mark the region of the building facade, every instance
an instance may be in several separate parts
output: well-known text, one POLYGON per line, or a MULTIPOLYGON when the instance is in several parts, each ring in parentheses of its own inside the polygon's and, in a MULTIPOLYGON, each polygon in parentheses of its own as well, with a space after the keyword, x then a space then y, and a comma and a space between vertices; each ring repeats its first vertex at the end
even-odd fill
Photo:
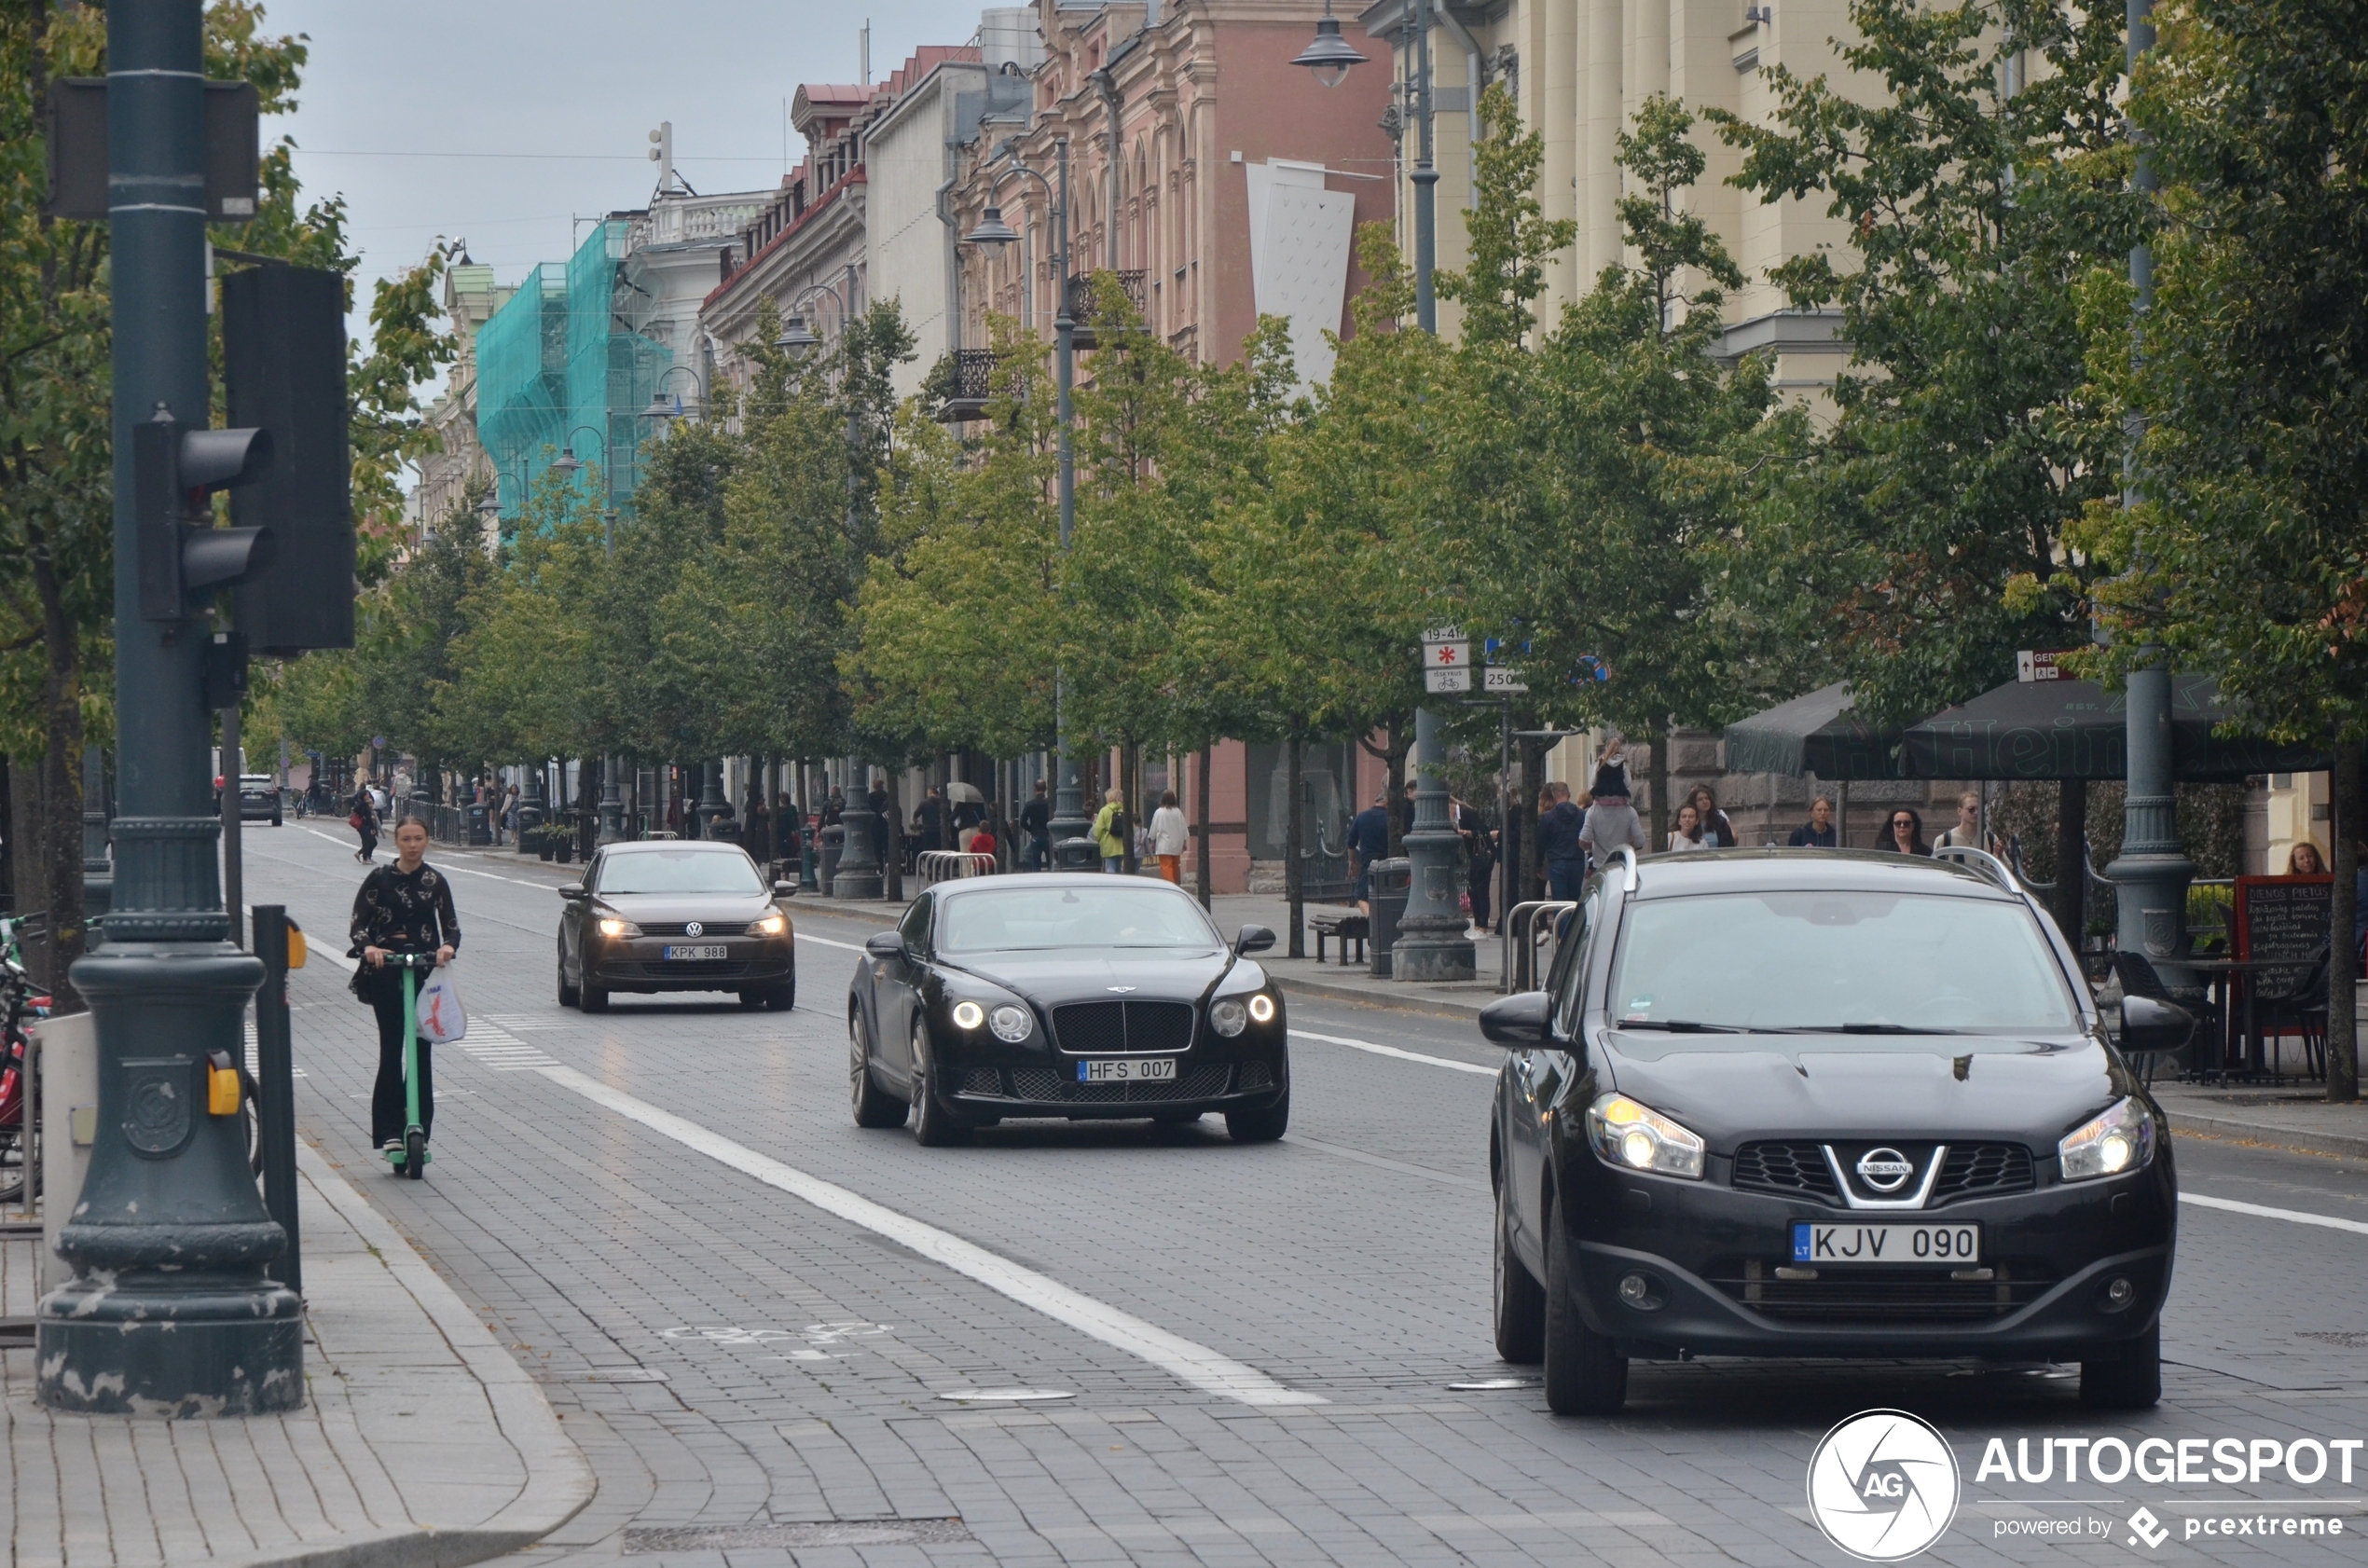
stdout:
POLYGON ((477 436, 477 332, 516 290, 496 283, 491 267, 471 261, 462 243, 455 243, 445 272, 441 304, 458 346, 442 392, 423 413, 424 423, 436 438, 436 449, 420 460, 420 477, 406 502, 416 530, 432 529, 463 503, 472 486, 489 485, 493 471, 477 436))

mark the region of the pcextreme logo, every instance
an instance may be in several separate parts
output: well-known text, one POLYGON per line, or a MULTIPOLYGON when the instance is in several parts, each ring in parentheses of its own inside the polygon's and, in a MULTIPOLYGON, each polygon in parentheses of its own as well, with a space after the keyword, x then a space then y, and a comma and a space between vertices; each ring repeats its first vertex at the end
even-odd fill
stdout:
POLYGON ((1852 1416, 1827 1431, 1810 1458, 1807 1500, 1813 1519, 1829 1540, 1850 1556, 1871 1562, 1897 1562, 1924 1550, 1947 1531, 1958 1508, 1962 1481, 1951 1447, 1933 1426, 1914 1415, 1895 1410, 1873 1410, 1852 1416))

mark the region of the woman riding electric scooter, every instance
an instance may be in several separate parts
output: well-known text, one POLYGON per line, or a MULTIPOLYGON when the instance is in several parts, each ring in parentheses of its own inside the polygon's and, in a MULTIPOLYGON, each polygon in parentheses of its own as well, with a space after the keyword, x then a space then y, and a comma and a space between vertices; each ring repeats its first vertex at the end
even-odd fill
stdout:
MULTIPOLYGON (((357 893, 351 924, 351 954, 363 961, 353 979, 353 993, 375 1010, 379 1025, 380 1058, 371 1108, 373 1146, 389 1153, 404 1149, 407 1112, 405 1072, 406 980, 417 979, 388 960, 406 956, 432 956, 434 966, 450 962, 461 937, 448 880, 423 860, 430 835, 424 822, 406 816, 394 827, 395 862, 375 866, 357 893)), ((423 1135, 432 1131, 433 1103, 430 1041, 416 1038, 418 1124, 423 1135)))

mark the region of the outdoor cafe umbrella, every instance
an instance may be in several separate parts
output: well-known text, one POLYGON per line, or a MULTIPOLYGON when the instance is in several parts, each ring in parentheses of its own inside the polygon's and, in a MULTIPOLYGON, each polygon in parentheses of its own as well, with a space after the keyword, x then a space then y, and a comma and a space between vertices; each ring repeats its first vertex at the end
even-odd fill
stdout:
MULTIPOLYGON (((2058 680, 2005 684, 1906 729, 1899 749, 1899 774, 1911 777, 1978 780, 2091 780, 2125 778, 2127 770, 2127 697, 2088 681, 2058 680)), ((2232 717, 2210 677, 2180 674, 2172 678, 2171 750, 2173 778, 2182 782, 2236 782, 2255 775, 2324 770, 2332 762, 2323 747, 2277 744, 2256 734, 2220 738, 2212 731, 2232 717)))
POLYGON ((1899 776, 1893 757, 1899 741, 1899 731, 1874 726, 1852 711, 1849 684, 1837 682, 1731 724, 1725 729, 1726 766, 1730 772, 1778 774, 1796 777, 1812 773, 1823 780, 1887 779, 1899 776))

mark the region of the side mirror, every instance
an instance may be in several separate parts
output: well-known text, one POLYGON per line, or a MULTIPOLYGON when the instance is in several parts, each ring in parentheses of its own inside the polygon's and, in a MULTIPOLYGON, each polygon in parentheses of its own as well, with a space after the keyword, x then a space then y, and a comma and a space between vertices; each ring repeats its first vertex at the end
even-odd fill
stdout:
POLYGON ((777 897, 788 897, 794 896, 797 890, 796 884, 787 881, 776 881, 771 884, 772 893, 777 897))
POLYGON ((1544 991, 1532 991, 1503 997, 1486 1006, 1480 1014, 1480 1025, 1484 1038, 1494 1042, 1514 1046, 1535 1045, 1544 1041, 1552 1008, 1551 994, 1544 991))
POLYGON ((1246 924, 1239 929, 1233 949, 1238 956, 1266 951, 1273 947, 1276 941, 1275 933, 1270 928, 1255 924, 1246 924))
POLYGON ((864 947, 868 955, 881 958, 899 958, 904 955, 904 945, 901 934, 894 930, 874 932, 867 940, 864 947))
POLYGON ((2150 1053, 2179 1051, 2188 1043, 2196 1025, 2192 1014, 2178 1005, 2154 997, 2129 995, 2121 1001, 2121 1048, 2127 1052, 2150 1053))
POLYGON ((571 901, 587 897, 587 889, 581 881, 561 886, 557 890, 561 900, 571 901))

